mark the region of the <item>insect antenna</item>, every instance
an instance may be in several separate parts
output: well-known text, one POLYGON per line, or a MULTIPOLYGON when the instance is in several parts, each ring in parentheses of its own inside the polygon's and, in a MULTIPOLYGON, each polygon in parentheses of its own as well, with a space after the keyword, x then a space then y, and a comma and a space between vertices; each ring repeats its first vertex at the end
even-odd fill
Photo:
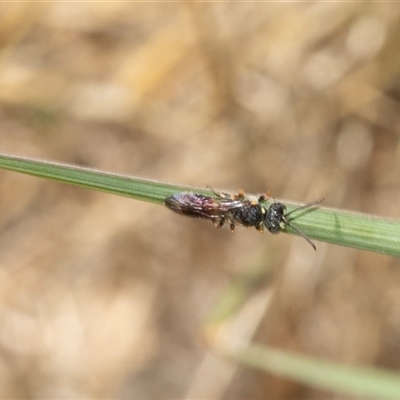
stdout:
POLYGON ((298 207, 285 214, 282 219, 283 222, 291 228, 297 233, 305 239, 313 248, 316 252, 316 246, 310 239, 310 238, 299 229, 290 223, 287 217, 291 214, 295 212, 300 211, 304 209, 309 208, 324 201, 324 198, 321 198, 314 201, 298 207))
POLYGON ((322 198, 321 198, 314 201, 298 207, 285 214, 286 217, 295 212, 308 208, 313 207, 313 206, 322 202, 326 199, 322 198))
POLYGON ((293 225, 285 218, 283 218, 283 222, 291 228, 306 240, 313 248, 316 252, 316 246, 302 231, 293 225))

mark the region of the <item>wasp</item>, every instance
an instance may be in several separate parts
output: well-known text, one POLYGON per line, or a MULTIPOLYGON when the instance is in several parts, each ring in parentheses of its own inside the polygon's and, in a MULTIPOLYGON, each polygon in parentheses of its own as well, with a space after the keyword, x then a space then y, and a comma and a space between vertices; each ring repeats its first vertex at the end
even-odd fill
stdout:
POLYGON ((274 202, 267 207, 263 203, 270 197, 266 194, 262 194, 257 200, 252 200, 245 196, 244 192, 242 191, 235 195, 215 191, 210 187, 211 191, 217 196, 214 197, 188 192, 177 193, 165 199, 165 205, 172 210, 183 215, 203 219, 210 219, 217 228, 221 228, 225 223, 229 224, 232 233, 236 225, 247 227, 253 227, 261 233, 266 229, 273 234, 279 233, 284 225, 288 226, 301 236, 316 250, 315 244, 299 229, 293 225, 288 217, 292 214, 305 209, 310 208, 318 204, 324 200, 323 198, 304 205, 287 212, 286 204, 278 202, 274 202))

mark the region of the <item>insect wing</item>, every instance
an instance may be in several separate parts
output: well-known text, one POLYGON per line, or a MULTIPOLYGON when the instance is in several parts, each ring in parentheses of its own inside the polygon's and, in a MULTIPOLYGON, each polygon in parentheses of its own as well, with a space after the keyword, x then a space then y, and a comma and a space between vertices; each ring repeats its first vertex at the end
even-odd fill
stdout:
POLYGON ((236 200, 226 199, 215 199, 215 198, 199 194, 191 193, 178 193, 165 198, 165 205, 174 211, 183 215, 200 218, 210 219, 222 217, 232 208, 241 206, 241 202, 236 200))
POLYGON ((201 201, 201 198, 206 196, 196 195, 192 193, 178 193, 165 198, 165 205, 172 210, 176 212, 184 215, 193 216, 198 216, 198 212, 201 210, 198 203, 201 201))

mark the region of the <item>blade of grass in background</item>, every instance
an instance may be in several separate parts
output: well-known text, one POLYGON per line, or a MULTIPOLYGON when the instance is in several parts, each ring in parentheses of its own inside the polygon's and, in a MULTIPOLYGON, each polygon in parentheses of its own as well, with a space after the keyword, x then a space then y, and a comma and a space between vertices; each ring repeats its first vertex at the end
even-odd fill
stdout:
POLYGON ((367 367, 356 367, 324 361, 309 357, 295 354, 285 351, 259 345, 251 345, 242 350, 230 348, 222 349, 223 353, 227 356, 233 358, 250 367, 287 378, 325 390, 348 395, 357 396, 363 398, 367 397, 386 398, 400 398, 400 375, 386 370, 367 367))
MULTIPOLYGON (((395 256, 400 256, 400 222, 369 215, 322 207, 305 210, 295 215, 289 219, 308 236, 314 239, 351 247, 373 251, 395 256)), ((0 168, 71 184, 159 204, 163 204, 165 197, 174 193, 189 190, 204 194, 213 195, 210 190, 136 178, 77 166, 50 162, 0 154, 0 168)), ((295 233, 290 228, 286 227, 285 232, 295 233)), ((288 211, 294 207, 289 204, 288 211)), ((209 178, 205 177, 206 183, 209 178)))

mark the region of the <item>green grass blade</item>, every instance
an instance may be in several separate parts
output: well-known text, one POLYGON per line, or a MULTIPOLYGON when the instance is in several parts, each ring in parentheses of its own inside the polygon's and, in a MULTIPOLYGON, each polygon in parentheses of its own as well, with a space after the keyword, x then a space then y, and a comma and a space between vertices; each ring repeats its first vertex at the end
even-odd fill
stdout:
MULTIPOLYGON (((345 246, 378 252, 394 256, 400 256, 400 221, 391 220, 376 216, 325 207, 318 207, 294 213, 290 216, 290 222, 311 238, 318 240, 345 246)), ((290 233, 295 233, 289 226, 284 229, 290 233)), ((296 207, 292 205, 288 206, 288 212, 296 207)))
MULTIPOLYGON (((147 180, 119 174, 116 174, 70 164, 57 163, 21 157, 11 156, 0 154, 0 168, 66 183, 114 194, 159 204, 164 204, 165 197, 174 193, 189 190, 193 190, 193 187, 180 186, 152 180, 147 180)), ((200 192, 210 193, 210 190, 196 189, 200 192)))
POLYGON ((367 367, 356 367, 319 360, 315 358, 299 355, 265 346, 257 345, 250 345, 244 350, 231 350, 225 349, 224 353, 251 367, 267 372, 291 379, 299 382, 326 390, 353 396, 383 398, 400 398, 400 375, 396 373, 386 370, 367 367))
MULTIPOLYGON (((300 229, 308 236, 313 239, 355 248, 373 251, 395 256, 400 256, 400 222, 369 215, 322 207, 318 207, 311 209, 303 210, 290 216, 291 223, 300 229)), ((80 186, 110 193, 159 204, 163 204, 165 197, 177 192, 186 191, 194 191, 205 194, 214 195, 207 189, 176 185, 163 182, 148 180, 96 170, 73 165, 50 162, 0 154, 0 168, 80 186)), ((289 212, 294 206, 284 200, 289 212)), ((284 231, 294 233, 290 227, 286 227, 284 231)))

